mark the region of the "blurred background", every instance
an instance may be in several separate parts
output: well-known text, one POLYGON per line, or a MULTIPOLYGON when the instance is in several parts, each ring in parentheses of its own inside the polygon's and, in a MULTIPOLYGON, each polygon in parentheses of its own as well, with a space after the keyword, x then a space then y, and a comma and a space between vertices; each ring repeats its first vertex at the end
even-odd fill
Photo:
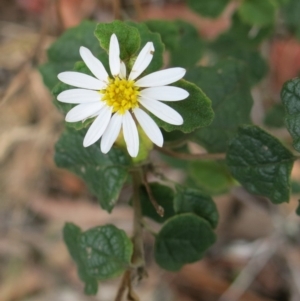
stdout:
MULTIPOLYGON (((94 297, 83 296, 83 285, 77 277, 76 267, 70 257, 62 240, 62 227, 66 221, 73 222, 85 229, 101 224, 113 223, 131 233, 132 213, 126 202, 130 192, 126 187, 118 204, 111 215, 100 209, 94 197, 90 195, 82 181, 67 171, 55 167, 53 160, 54 145, 63 127, 63 117, 51 103, 52 96, 44 86, 37 66, 47 61, 46 51, 50 44, 68 28, 77 25, 84 19, 91 19, 100 22, 110 22, 116 18, 140 21, 148 19, 183 19, 194 24, 203 40, 212 40, 230 27, 232 15, 238 5, 238 1, 232 1, 218 18, 214 20, 202 17, 190 10, 184 1, 165 0, 0 0, 0 301, 84 301, 93 300, 114 301, 119 279, 101 283, 98 295, 94 297)), ((203 261, 184 267, 179 273, 168 273, 158 268, 151 257, 153 240, 150 235, 145 235, 145 241, 149 278, 138 285, 137 291, 142 301, 212 301, 217 300, 272 301, 300 300, 300 251, 299 218, 294 213, 300 194, 300 166, 296 163, 293 172, 293 195, 290 203, 276 207, 264 199, 252 196, 240 187, 214 197, 220 213, 220 222, 217 229, 218 241, 203 261)), ((291 34, 281 33, 280 21, 276 36, 262 46, 261 50, 270 67, 268 77, 252 90, 255 103, 252 114, 255 124, 261 124, 267 108, 279 102, 279 95, 282 83, 300 73, 300 43, 291 34)), ((281 139, 291 139, 283 127, 274 127, 269 130, 281 139)), ((168 176, 178 181, 182 178, 180 171, 174 171, 165 166, 168 176)), ((206 65, 204 57, 199 64, 206 65)))

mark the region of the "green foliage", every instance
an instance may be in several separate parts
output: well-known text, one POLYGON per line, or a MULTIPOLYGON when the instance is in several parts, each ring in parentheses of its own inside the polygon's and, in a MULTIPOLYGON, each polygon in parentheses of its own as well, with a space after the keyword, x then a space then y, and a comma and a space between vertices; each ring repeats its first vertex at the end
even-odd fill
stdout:
POLYGON ((215 241, 215 235, 207 221, 200 217, 191 213, 188 213, 175 216, 168 220, 163 226, 156 238, 155 245, 155 259, 159 266, 166 270, 175 271, 180 269, 185 264, 191 263, 196 261, 203 257, 204 253, 215 241))
POLYGON ((185 133, 189 133, 196 129, 196 128, 208 126, 212 121, 214 114, 211 105, 211 101, 203 92, 203 91, 194 84, 184 80, 181 80, 171 85, 182 88, 189 92, 189 97, 182 101, 172 102, 166 103, 182 115, 184 122, 181 126, 172 125, 161 120, 154 116, 153 117, 157 124, 165 130, 170 131, 179 130, 185 133))
POLYGON ((214 202, 211 197, 207 195, 196 189, 184 187, 177 185, 176 188, 176 193, 174 203, 175 210, 177 214, 184 213, 193 213, 209 222, 212 228, 216 228, 218 222, 219 216, 216 206, 214 202))
POLYGON ((233 176, 248 190, 252 193, 268 197, 272 202, 276 204, 289 201, 290 189, 290 175, 293 164, 294 158, 291 152, 284 147, 276 138, 256 126, 247 125, 239 128, 238 133, 235 138, 231 141, 227 154, 227 163, 233 176))
POLYGON ((214 18, 218 17, 225 8, 229 2, 231 0, 208 0, 210 1, 204 0, 188 0, 188 4, 190 8, 202 16, 214 18))
POLYGON ((282 89, 281 94, 281 98, 286 111, 285 118, 285 123, 288 130, 293 138, 293 145, 296 150, 300 153, 300 78, 295 78, 285 83, 282 89))
POLYGON ((120 57, 122 61, 127 61, 136 54, 140 46, 140 37, 139 32, 136 27, 129 26, 124 23, 120 21, 114 21, 111 23, 102 23, 98 24, 95 31, 95 35, 100 42, 100 46, 108 52, 109 50, 110 39, 112 34, 116 34, 119 42, 120 48, 120 57))
POLYGON ((175 214, 173 207, 174 192, 170 187, 163 185, 159 183, 151 183, 149 185, 154 198, 160 206, 164 208, 164 217, 159 216, 151 202, 147 192, 144 186, 140 188, 140 199, 142 210, 142 214, 160 223, 164 222, 175 214))
POLYGON ((239 7, 238 12, 242 20, 246 23, 257 26, 265 26, 273 24, 275 21, 277 5, 275 0, 244 0, 240 6, 239 7))
POLYGON ((224 162, 208 160, 200 160, 202 161, 197 161, 189 163, 189 170, 188 168, 189 175, 194 182, 195 182, 196 186, 200 188, 205 192, 209 194, 218 194, 223 193, 229 189, 235 183, 227 167, 224 162))
POLYGON ((133 248, 131 240, 126 235, 124 231, 119 229, 112 225, 99 226, 82 233, 81 229, 72 223, 67 223, 63 229, 64 240, 73 259, 76 263, 78 268, 78 273, 81 280, 85 282, 85 293, 92 295, 96 295, 98 288, 98 280, 104 280, 116 277, 130 267, 131 257, 133 252, 133 248))
POLYGON ((300 1, 296 0, 287 0, 285 6, 283 6, 282 11, 284 19, 285 22, 290 30, 294 33, 295 33, 297 38, 300 39, 300 19, 299 15, 300 7, 300 1))
POLYGON ((51 45, 47 52, 48 58, 48 62, 45 64, 39 67, 39 69, 43 77, 44 83, 51 91, 58 81, 57 76, 58 73, 72 69, 75 63, 81 59, 79 52, 80 46, 84 46, 90 49, 95 56, 103 55, 103 50, 99 46, 99 44, 95 38, 93 33, 96 26, 96 22, 87 21, 83 21, 81 24, 75 27, 68 30, 58 39, 51 45))
POLYGON ((284 126, 284 115, 285 110, 283 105, 281 104, 275 104, 268 110, 264 119, 264 121, 265 125, 276 128, 279 128, 284 126))
POLYGON ((86 183, 89 189, 98 199, 101 207, 109 212, 111 212, 117 200, 122 187, 127 178, 128 172, 128 168, 131 164, 130 158, 120 149, 114 148, 106 155, 100 151, 99 145, 95 144, 87 148, 83 148, 83 139, 86 132, 85 130, 77 131, 71 128, 67 128, 63 133, 56 145, 55 150, 55 161, 58 167, 66 168, 82 178, 86 183))
POLYGON ((296 213, 299 217, 300 215, 300 199, 298 202, 298 206, 296 210, 296 213))
POLYGON ((210 152, 222 152, 226 151, 228 142, 234 135, 239 125, 245 123, 250 123, 250 113, 253 101, 250 92, 247 75, 245 74, 246 68, 244 64, 234 59, 228 59, 220 62, 213 67, 196 67, 188 72, 186 78, 202 88, 203 90, 213 102, 213 107, 215 114, 215 118, 211 125, 206 128, 200 129, 194 132, 191 139, 203 146, 210 152))

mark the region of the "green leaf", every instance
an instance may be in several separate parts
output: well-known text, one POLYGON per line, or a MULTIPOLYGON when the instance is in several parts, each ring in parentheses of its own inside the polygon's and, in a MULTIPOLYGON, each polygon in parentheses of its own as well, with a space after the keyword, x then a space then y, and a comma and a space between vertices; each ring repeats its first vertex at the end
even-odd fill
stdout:
POLYGON ((227 166, 223 162, 207 160, 202 160, 200 161, 190 162, 189 167, 189 175, 194 182, 200 188, 205 192, 209 194, 218 194, 223 193, 233 186, 234 180, 231 175, 227 166))
POLYGON ((183 265, 197 261, 203 257, 203 253, 215 242, 216 237, 209 224, 209 223, 202 218, 190 213, 175 216, 168 220, 163 226, 156 238, 155 245, 155 259, 158 265, 164 269, 172 271, 179 270, 183 265))
POLYGON ((285 110, 284 106, 280 103, 272 106, 267 112, 264 119, 264 124, 270 127, 278 128, 283 127, 284 127, 284 122, 285 110))
POLYGON ((80 251, 78 247, 81 233, 81 229, 74 224, 70 223, 66 223, 63 230, 63 237, 66 245, 71 256, 76 263, 77 264, 78 272, 80 278, 85 284, 85 293, 88 295, 96 295, 98 288, 98 283, 97 279, 89 275, 87 270, 82 260, 80 255, 80 251))
POLYGON ((281 98, 286 111, 285 118, 285 123, 287 128, 293 139, 293 145, 296 150, 300 153, 300 78, 295 78, 286 82, 283 87, 281 93, 281 98))
POLYGON ((296 211, 296 213, 299 217, 300 215, 300 200, 298 200, 298 205, 296 211))
POLYGON ((150 188, 154 198, 160 206, 164 208, 164 217, 159 216, 151 202, 145 187, 140 187, 140 199, 142 210, 143 215, 148 217, 160 223, 164 222, 175 214, 173 207, 174 192, 170 187, 163 185, 159 183, 151 183, 150 188))
MULTIPOLYGON (((140 52, 147 42, 153 42, 155 51, 154 52, 152 60, 149 66, 148 66, 145 71, 145 75, 147 73, 148 74, 158 70, 163 66, 163 61, 164 45, 159 34, 151 32, 147 27, 145 24, 141 23, 127 22, 129 25, 138 29, 141 39, 141 46, 139 50, 139 52, 140 52)), ((139 76, 139 77, 143 77, 144 73, 139 76)))
POLYGON ((218 17, 225 8, 229 2, 231 0, 188 0, 188 4, 190 8, 202 16, 214 18, 218 17))
POLYGON ((272 202, 276 204, 289 201, 290 189, 290 176, 294 158, 292 153, 287 149, 274 137, 256 126, 247 125, 240 128, 235 138, 231 142, 227 154, 227 163, 232 174, 246 189, 252 193, 268 197, 272 202))
POLYGON ((244 0, 238 9, 238 12, 242 20, 246 23, 251 25, 260 26, 267 26, 272 24, 275 22, 277 6, 275 1, 273 0, 244 0))
POLYGON ((64 34, 53 43, 50 47, 47 52, 49 61, 45 64, 39 67, 39 69, 43 77, 44 82, 47 87, 51 90, 55 85, 58 81, 57 74, 63 71, 67 71, 71 69, 77 61, 81 60, 80 56, 79 51, 80 46, 84 46, 90 49, 94 55, 98 56, 104 52, 99 46, 98 42, 94 35, 94 30, 96 26, 95 22, 88 21, 84 21, 79 25, 64 32, 64 34))
POLYGON ((173 21, 159 20, 149 20, 145 21, 146 26, 153 32, 159 33, 164 44, 167 50, 172 50, 176 48, 178 46, 179 42, 179 37, 178 28, 177 24, 173 21))
POLYGON ((213 107, 215 114, 215 118, 211 125, 206 128, 199 129, 193 133, 191 139, 203 146, 210 152, 222 152, 226 151, 228 142, 234 135, 239 125, 245 123, 251 123, 250 114, 253 102, 246 72, 247 68, 242 62, 232 59, 227 59, 220 62, 213 67, 197 67, 189 71, 185 78, 199 85, 213 102, 213 107))
POLYGON ((79 248, 81 259, 89 275, 100 280, 104 280, 116 277, 129 268, 133 251, 133 246, 131 240, 129 239, 124 231, 117 228, 113 225, 107 225, 103 226, 99 226, 82 233, 79 240, 79 248))
POLYGON ((204 94, 202 90, 192 83, 188 82, 184 80, 181 80, 171 85, 182 88, 189 92, 189 97, 184 100, 175 102, 167 102, 167 104, 174 109, 183 117, 184 123, 179 126, 172 125, 161 120, 154 116, 153 117, 158 125, 167 131, 179 130, 185 133, 191 132, 197 128, 202 127, 208 126, 212 121, 214 115, 213 111, 211 107, 211 100, 204 94))
POLYGON ((288 0, 286 4, 282 9, 284 20, 288 27, 292 32, 296 34, 297 38, 300 39, 300 20, 299 16, 300 6, 300 1, 296 0, 288 0))
POLYGON ((211 197, 207 195, 196 189, 189 188, 177 185, 176 188, 176 193, 174 201, 174 205, 176 213, 193 213, 203 218, 209 222, 212 228, 216 228, 219 219, 219 215, 215 204, 211 197))
POLYGON ((188 23, 178 19, 175 23, 178 29, 178 35, 179 39, 177 47, 173 48, 170 52, 170 66, 189 68, 195 66, 202 56, 204 51, 204 42, 200 37, 197 29, 192 25, 188 23))
POLYGON ((127 178, 128 172, 127 170, 130 165, 130 158, 120 149, 114 148, 106 155, 101 152, 97 143, 87 148, 83 148, 83 141, 86 131, 84 130, 77 131, 68 127, 62 135, 56 145, 55 150, 55 161, 58 167, 66 168, 74 173, 85 181, 91 193, 97 197, 102 208, 110 212, 111 212, 118 198, 121 189, 127 178))
POLYGON ((108 52, 109 50, 110 39, 112 34, 116 34, 119 42, 120 48, 120 57, 122 61, 127 61, 136 54, 140 47, 140 41, 141 43, 139 32, 137 28, 127 25, 123 22, 119 21, 114 21, 110 23, 102 23, 98 24, 95 31, 95 35, 99 41, 102 48, 108 52))

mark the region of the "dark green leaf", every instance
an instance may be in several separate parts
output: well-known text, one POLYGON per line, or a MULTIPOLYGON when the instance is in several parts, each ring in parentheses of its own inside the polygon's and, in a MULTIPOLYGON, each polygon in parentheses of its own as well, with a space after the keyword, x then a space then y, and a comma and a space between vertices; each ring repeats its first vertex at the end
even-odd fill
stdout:
POLYGON ((264 122, 266 126, 277 128, 284 127, 284 123, 285 109, 283 105, 281 104, 275 104, 268 110, 264 119, 264 122))
POLYGON ((248 190, 253 193, 267 197, 275 204, 289 201, 290 189, 290 175, 294 159, 293 154, 288 150, 274 137, 256 126, 247 125, 239 128, 237 136, 231 142, 227 154, 227 163, 233 176, 248 190))
POLYGON ((234 181, 229 171, 227 166, 222 162, 216 161, 202 160, 200 161, 190 162, 189 167, 189 175, 194 182, 196 183, 197 187, 201 188, 205 192, 209 194, 218 194, 223 193, 234 185, 234 181))
MULTIPOLYGON (((154 52, 153 58, 150 64, 145 71, 145 74, 147 73, 148 74, 158 70, 163 66, 163 61, 164 45, 159 34, 151 32, 147 27, 145 24, 141 23, 127 22, 127 24, 138 29, 141 39, 141 46, 139 50, 140 51, 145 46, 147 42, 153 42, 155 51, 154 52)), ((143 74, 139 76, 142 77, 144 74, 143 74)))
POLYGON ((190 213, 177 215, 167 221, 163 226, 156 238, 155 245, 155 259, 159 266, 166 270, 175 271, 180 269, 183 265, 197 261, 203 257, 203 253, 215 242, 215 235, 210 226, 209 223, 202 218, 190 213))
POLYGON ((84 130, 77 131, 68 127, 60 138, 56 145, 55 161, 57 166, 68 169, 83 179, 86 183, 90 191, 97 197, 102 208, 110 212, 113 208, 118 198, 121 189, 127 178, 128 173, 127 170, 130 164, 130 159, 121 149, 114 148, 106 155, 101 152, 98 144, 94 144, 87 148, 83 148, 83 141, 86 131, 84 130))
POLYGON ((140 47, 140 38, 139 31, 135 28, 131 26, 127 25, 123 22, 119 21, 114 21, 111 23, 101 23, 96 26, 95 34, 100 43, 101 47, 108 52, 109 50, 110 39, 112 34, 116 34, 119 42, 120 48, 120 57, 122 61, 127 61, 136 54, 140 47))
POLYGON ((169 187, 158 183, 151 183, 150 186, 153 196, 157 203, 164 208, 164 217, 159 216, 151 202, 146 190, 145 187, 141 187, 140 192, 140 199, 142 210, 143 215, 148 217, 160 223, 164 222, 175 214, 174 212, 173 205, 174 194, 173 190, 169 187))
POLYGON ((297 38, 300 39, 300 19, 299 15, 300 7, 300 1, 298 0, 289 0, 283 8, 283 15, 285 22, 291 31, 296 34, 297 38))
POLYGON ((281 94, 281 98, 286 111, 285 119, 285 123, 288 130, 293 138, 293 145, 296 150, 300 153, 300 78, 295 78, 285 83, 282 89, 281 94))
POLYGON ((131 241, 127 236, 124 231, 117 228, 113 225, 106 225, 93 228, 81 234, 79 242, 79 250, 82 261, 89 275, 100 280, 104 280, 116 277, 129 268, 133 251, 133 246, 131 241))
POLYGON ((174 206, 176 213, 193 213, 203 218, 209 222, 212 228, 214 228, 217 226, 219 215, 215 204, 211 197, 207 195, 196 189, 184 187, 177 185, 176 188, 176 193, 174 201, 174 206))
POLYGON ((188 0, 188 6, 202 16, 214 18, 218 17, 225 8, 229 2, 231 0, 188 0))
POLYGON ((242 62, 232 59, 228 59, 220 62, 213 67, 197 67, 189 71, 185 78, 199 85, 213 102, 213 107, 215 114, 215 119, 209 127, 197 130, 193 135, 191 139, 205 147, 209 152, 222 152, 226 151, 228 142, 234 135, 239 125, 245 123, 250 123, 250 113, 253 102, 246 72, 246 67, 242 62))
POLYGON ((202 127, 208 126, 212 121, 214 115, 213 111, 211 107, 211 100, 204 94, 202 90, 195 85, 191 83, 184 80, 181 80, 172 85, 174 86, 182 88, 189 92, 189 97, 185 100, 174 102, 167 102, 167 104, 181 114, 185 123, 179 126, 172 125, 161 120, 154 116, 153 117, 158 125, 167 131, 179 130, 185 133, 191 132, 197 128, 202 127))
POLYGON ((244 22, 249 24, 252 25, 261 26, 265 26, 273 24, 275 21, 277 5, 275 1, 273 0, 244 0, 240 6, 239 7, 238 12, 241 18, 244 22))
POLYGON ((78 247, 79 245, 79 241, 81 233, 81 229, 74 224, 70 223, 66 223, 63 230, 63 235, 65 243, 71 256, 76 263, 77 264, 78 272, 80 278, 85 284, 85 293, 88 295, 95 295, 98 290, 98 283, 97 279, 89 275, 87 270, 82 260, 80 255, 80 251, 78 247))

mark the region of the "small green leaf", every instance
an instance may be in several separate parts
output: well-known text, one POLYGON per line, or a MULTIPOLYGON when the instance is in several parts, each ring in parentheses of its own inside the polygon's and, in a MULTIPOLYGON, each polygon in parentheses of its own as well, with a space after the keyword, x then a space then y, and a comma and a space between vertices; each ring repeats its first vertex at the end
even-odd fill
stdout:
POLYGON ((227 166, 223 162, 207 160, 202 160, 200 161, 190 162, 189 167, 189 175, 194 182, 200 188, 205 192, 209 194, 218 194, 223 193, 233 186, 234 180, 231 175, 227 166))
POLYGON ((279 103, 272 106, 267 112, 264 119, 264 124, 270 127, 278 128, 283 127, 284 127, 285 124, 284 123, 285 109, 283 105, 284 104, 279 103))
POLYGON ((65 243, 71 256, 76 263, 77 264, 78 272, 80 278, 85 284, 85 293, 88 295, 96 295, 98 288, 98 283, 97 279, 89 275, 87 270, 82 260, 80 255, 80 251, 78 247, 79 245, 79 241, 81 233, 81 229, 74 224, 70 223, 66 223, 63 230, 63 235, 65 243))
POLYGON ((140 199, 142 210, 143 215, 148 217, 160 223, 164 222, 175 214, 173 207, 174 192, 170 187, 163 185, 159 183, 151 183, 150 188, 154 198, 160 206, 164 208, 164 217, 159 216, 151 202, 145 187, 140 187, 140 199))
POLYGON ((300 39, 300 20, 299 16, 300 6, 300 1, 298 0, 288 0, 287 2, 286 0, 286 5, 282 7, 282 12, 284 19, 285 22, 290 30, 295 34, 298 39, 300 39))
POLYGON ((116 34, 119 42, 120 48, 120 56, 121 60, 126 61, 135 55, 140 47, 140 38, 139 31, 134 27, 127 25, 123 22, 119 21, 114 21, 111 23, 102 23, 98 24, 95 31, 95 35, 99 41, 102 48, 108 52, 109 50, 110 39, 112 34, 116 34))
POLYGON ((203 90, 213 102, 213 107, 215 114, 215 118, 211 125, 206 128, 199 129, 193 133, 191 139, 203 146, 210 152, 222 152, 226 151, 228 142, 234 135, 239 125, 245 123, 251 123, 250 114, 253 102, 246 72, 246 67, 242 62, 232 59, 227 59, 220 62, 213 67, 197 67, 189 71, 186 78, 202 88, 203 90))
POLYGON ((188 0, 188 4, 190 8, 199 14, 203 16, 208 17, 215 18, 219 16, 225 8, 229 2, 231 0, 188 0))
POLYGON ((276 12, 277 6, 275 1, 273 0, 244 0, 238 9, 238 12, 242 20, 246 23, 251 25, 262 26, 267 26, 272 24, 275 22, 276 12))
POLYGON ((116 277, 129 268, 133 251, 133 246, 131 241, 127 236, 124 231, 117 228, 113 225, 106 225, 104 226, 99 226, 89 230, 81 234, 79 242, 79 248, 81 259, 89 275, 100 280, 104 280, 116 277))
MULTIPOLYGON (((155 49, 152 60, 150 64, 145 71, 145 74, 147 73, 148 74, 158 70, 163 66, 163 61, 164 45, 159 34, 151 32, 147 27, 145 24, 141 23, 127 22, 129 25, 138 29, 141 39, 141 46, 138 52, 139 53, 146 44, 148 42, 152 42, 154 45, 154 49, 155 49)), ((143 74, 138 77, 142 77, 144 74, 143 74)))
POLYGON ((197 261, 203 257, 203 253, 215 242, 216 237, 209 224, 209 223, 202 218, 190 213, 177 215, 169 219, 163 226, 156 238, 155 245, 155 259, 158 265, 164 269, 172 271, 179 270, 183 265, 197 261))
POLYGON ((171 50, 175 49, 178 45, 179 44, 178 27, 174 21, 158 20, 149 20, 145 21, 146 26, 153 32, 159 33, 164 44, 167 50, 171 50))
POLYGON ((153 117, 158 125, 167 131, 179 130, 185 133, 191 132, 197 128, 202 127, 208 126, 212 121, 214 115, 213 111, 211 107, 211 100, 204 94, 202 90, 192 83, 188 82, 184 80, 181 80, 172 85, 174 86, 182 88, 189 92, 189 97, 184 100, 175 102, 167 102, 167 104, 178 112, 182 116, 184 121, 182 125, 178 126, 172 125, 161 120, 154 116, 153 117))
POLYGON ((55 161, 58 167, 65 168, 73 172, 85 181, 90 191, 97 197, 102 208, 110 212, 113 208, 118 198, 121 189, 127 178, 128 173, 127 170, 130 165, 130 158, 120 149, 114 148, 106 155, 101 152, 98 144, 94 144, 87 148, 83 148, 83 141, 86 131, 84 130, 77 131, 71 128, 67 128, 62 135, 56 145, 55 150, 55 161))
POLYGON ((203 218, 209 222, 212 228, 216 228, 219 219, 219 215, 215 204, 211 197, 207 195, 196 189, 184 187, 177 185, 176 188, 176 193, 174 201, 174 205, 176 213, 193 213, 203 218))
POLYGON ((293 145, 296 150, 300 153, 300 78, 296 78, 286 82, 283 87, 281 93, 281 98, 286 111, 285 119, 285 123, 287 128, 293 139, 293 145))
POLYGON ((227 154, 227 163, 232 174, 247 190, 255 194, 262 195, 269 198, 272 202, 276 204, 289 201, 290 191, 290 176, 294 158, 292 153, 287 149, 274 137, 256 126, 247 125, 239 128, 237 136, 231 142, 227 154))

